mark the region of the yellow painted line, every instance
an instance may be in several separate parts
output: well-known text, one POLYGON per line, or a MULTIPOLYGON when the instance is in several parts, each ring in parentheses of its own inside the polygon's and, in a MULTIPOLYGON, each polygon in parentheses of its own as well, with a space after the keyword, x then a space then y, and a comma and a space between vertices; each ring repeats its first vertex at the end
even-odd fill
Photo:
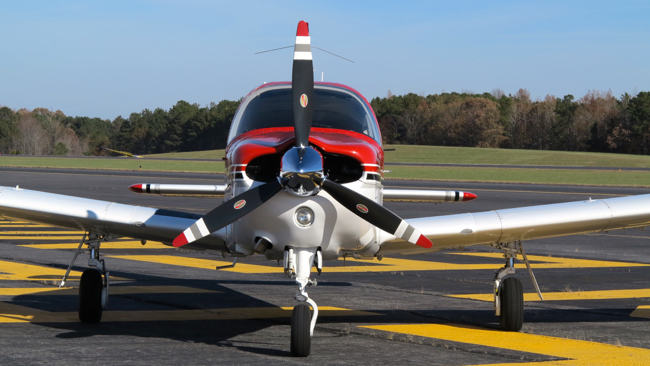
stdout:
POLYGON ((5 240, 73 240, 75 239, 80 240, 82 237, 82 235, 74 236, 54 236, 50 235, 46 236, 8 236, 0 235, 0 240, 4 241, 5 240))
MULTIPOLYGON (((232 262, 202 259, 164 255, 111 255, 107 257, 147 262, 197 268, 215 270, 216 266, 230 265, 232 262)), ((237 263, 235 268, 224 269, 224 271, 244 273, 283 273, 283 267, 276 267, 260 265, 254 265, 242 263, 237 263)))
MULTIPOLYGON (((559 292, 543 292, 544 301, 581 300, 623 299, 630 298, 650 298, 650 289, 633 289, 629 290, 615 290, 593 291, 559 292)), ((489 294, 476 294, 454 295, 446 295, 449 297, 469 299, 493 302, 493 294, 489 294)), ((524 293, 524 301, 541 301, 536 293, 524 293)))
MULTIPOLYGON (((60 281, 67 270, 37 265, 33 265, 8 261, 0 260, 0 280, 38 281, 49 280, 55 280, 60 281)), ((69 281, 78 280, 82 273, 74 270, 70 272, 69 281)), ((123 278, 111 277, 112 280, 126 280, 123 278)))
POLYGON ((50 226, 43 225, 37 224, 24 222, 0 222, 0 226, 5 226, 10 227, 14 226, 19 227, 17 226, 37 227, 52 227, 50 226))
MULTIPOLYGON (((650 266, 650 264, 626 262, 589 260, 583 259, 553 257, 529 255, 528 257, 531 262, 542 262, 540 263, 535 263, 533 268, 587 268, 614 267, 633 267, 650 266)), ((503 259, 503 253, 449 253, 449 254, 470 256, 488 258, 503 259)), ((524 263, 516 264, 516 268, 526 268, 524 263)), ((492 264, 490 268, 495 268, 492 264)))
POLYGON ((6 235, 49 235, 53 234, 64 235, 68 235, 77 234, 82 235, 85 233, 81 231, 68 231, 64 230, 56 231, 41 231, 36 230, 32 231, 0 231, 0 239, 6 235))
MULTIPOLYGON (((101 322, 127 322, 150 321, 180 321, 203 320, 234 320, 249 319, 282 318, 290 317, 293 309, 289 307, 267 307, 265 308, 235 308, 213 309, 181 310, 130 311, 104 311, 101 322)), ((29 322, 33 323, 64 322, 79 322, 78 312, 49 312, 4 302, 0 302, 0 323, 6 323, 29 322)), ((375 316, 384 314, 361 311, 356 311, 342 308, 322 306, 319 310, 319 316, 375 316)))
MULTIPOLYGON (((173 247, 165 245, 161 243, 153 242, 148 242, 143 246, 140 241, 123 241, 121 242, 107 242, 101 243, 101 249, 174 249, 173 247)), ((40 249, 77 249, 80 243, 58 243, 56 244, 39 244, 19 245, 20 247, 24 247, 40 249)))
POLYGON ((629 366, 650 364, 650 350, 641 348, 618 346, 593 342, 514 332, 507 332, 496 330, 491 330, 468 326, 431 324, 406 324, 404 325, 391 325, 363 326, 366 328, 398 333, 445 340, 529 353, 540 354, 562 358, 566 358, 570 360, 541 362, 517 363, 517 365, 562 365, 569 366, 624 365, 629 366))
POLYGON ((635 239, 641 239, 650 240, 650 237, 639 236, 627 235, 606 234, 584 234, 587 236, 596 236, 615 237, 619 237, 635 239))
POLYGON ((638 306, 630 315, 631 317, 635 317, 644 318, 650 319, 650 305, 641 305, 643 306, 638 306))
MULTIPOLYGON (((350 263, 352 265, 329 267, 325 266, 324 271, 331 273, 346 273, 387 272, 418 271, 459 270, 493 270, 498 268, 498 264, 461 264, 389 258, 385 258, 380 262, 373 260, 355 260, 347 259, 346 263, 350 263), (366 263, 370 265, 353 265, 356 263, 366 263)), ((586 268, 621 267, 650 266, 650 264, 644 264, 621 262, 598 261, 579 259, 536 256, 529 256, 529 260, 548 263, 534 263, 535 268, 586 268)), ((222 266, 232 264, 231 262, 163 255, 126 255, 122 256, 109 256, 116 258, 139 261, 214 270, 216 266, 222 266)), ((237 263, 236 268, 224 269, 224 271, 243 273, 283 273, 283 267, 237 263)), ((463 255, 474 255, 479 257, 502 258, 502 254, 494 253, 453 253, 463 255)), ((525 264, 517 263, 515 268, 526 269, 525 264)))
MULTIPOLYGON (((208 290, 181 286, 111 286, 109 291, 110 295, 115 294, 121 295, 126 294, 162 294, 173 293, 178 294, 201 293, 218 293, 219 291, 208 290)), ((42 295, 78 295, 78 288, 66 287, 61 289, 54 287, 46 288, 0 288, 0 296, 42 295)))

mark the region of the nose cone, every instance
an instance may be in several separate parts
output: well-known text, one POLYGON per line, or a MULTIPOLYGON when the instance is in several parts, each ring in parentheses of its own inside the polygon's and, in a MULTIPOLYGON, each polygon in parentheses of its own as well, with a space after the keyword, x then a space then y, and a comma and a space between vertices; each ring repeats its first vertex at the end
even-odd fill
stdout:
POLYGON ((143 193, 143 184, 134 184, 129 187, 129 191, 130 190, 137 193, 143 193))
POLYGON ((294 147, 285 153, 285 154, 282 158, 282 165, 281 169, 283 173, 315 173, 323 171, 323 159, 320 153, 311 147, 300 148, 298 147, 294 147))
POLYGON ((465 201, 469 201, 473 200, 477 198, 477 195, 474 194, 469 192, 463 192, 463 197, 462 201, 465 202, 465 201))

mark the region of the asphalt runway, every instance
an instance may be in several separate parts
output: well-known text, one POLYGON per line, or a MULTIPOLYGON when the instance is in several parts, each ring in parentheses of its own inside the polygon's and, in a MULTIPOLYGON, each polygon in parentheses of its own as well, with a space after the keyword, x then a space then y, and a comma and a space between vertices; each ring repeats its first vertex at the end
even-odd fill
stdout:
MULTIPOLYGON (((504 264, 500 254, 481 246, 414 256, 397 256, 372 262, 354 260, 326 262, 317 286, 308 290, 322 311, 312 341, 312 355, 304 360, 289 356, 289 316, 297 286, 283 275, 281 267, 258 256, 241 259, 234 269, 217 271, 213 268, 229 261, 213 253, 171 249, 155 243, 144 244, 128 239, 102 245, 102 252, 112 277, 110 300, 101 324, 85 325, 78 323, 76 289, 56 290, 59 281, 71 259, 82 233, 26 223, 0 221, 0 365, 204 365, 227 364, 275 365, 308 364, 416 364, 443 365, 528 364, 595 365, 601 364, 644 365, 650 364, 650 236, 647 231, 625 230, 524 242, 546 301, 538 300, 525 267, 516 267, 526 293, 524 328, 518 333, 500 332, 491 301, 494 272, 504 264)), ((221 184, 224 176, 209 174, 14 168, 0 168, 0 186, 12 186, 117 202, 192 212, 202 214, 219 204, 219 199, 149 196, 132 194, 127 187, 135 183, 174 183, 221 184)), ((386 202, 386 206, 404 218, 450 214, 648 193, 648 189, 549 185, 495 184, 386 180, 386 187, 449 189, 474 192, 479 199, 465 203, 443 203, 386 202)), ((73 270, 71 286, 86 267, 87 255, 80 255, 73 270)))

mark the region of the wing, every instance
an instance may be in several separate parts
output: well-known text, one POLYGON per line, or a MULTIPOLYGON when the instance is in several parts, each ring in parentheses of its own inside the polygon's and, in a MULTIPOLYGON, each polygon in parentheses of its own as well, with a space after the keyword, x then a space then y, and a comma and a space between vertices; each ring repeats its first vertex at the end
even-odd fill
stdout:
POLYGON ((384 232, 380 232, 381 254, 394 253, 409 254, 462 246, 496 243, 504 243, 551 237, 602 231, 650 225, 650 194, 617 198, 593 200, 499 210, 484 212, 421 218, 405 220, 433 242, 433 247, 428 250, 411 244, 384 232))
MULTIPOLYGON (((170 245, 174 239, 188 227, 201 217, 201 215, 139 206, 126 205, 112 202, 102 201, 10 187, 0 187, 0 217, 10 218, 36 222, 117 237, 128 237, 159 242, 170 245)), ((225 251, 225 229, 207 236, 196 243, 191 249, 211 249, 225 251)))

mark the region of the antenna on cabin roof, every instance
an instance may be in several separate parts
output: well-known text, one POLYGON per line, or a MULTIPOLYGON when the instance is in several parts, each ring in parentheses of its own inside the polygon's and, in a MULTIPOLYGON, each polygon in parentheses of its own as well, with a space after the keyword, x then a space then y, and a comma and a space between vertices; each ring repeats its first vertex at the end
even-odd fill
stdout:
MULTIPOLYGON (((328 51, 321 48, 316 47, 312 46, 312 48, 317 49, 322 51, 340 58, 350 62, 352 63, 356 63, 355 62, 351 60, 336 54, 328 51)), ((254 54, 258 54, 265 53, 275 51, 290 48, 295 46, 293 45, 289 46, 287 46, 273 49, 257 52, 254 54)))

